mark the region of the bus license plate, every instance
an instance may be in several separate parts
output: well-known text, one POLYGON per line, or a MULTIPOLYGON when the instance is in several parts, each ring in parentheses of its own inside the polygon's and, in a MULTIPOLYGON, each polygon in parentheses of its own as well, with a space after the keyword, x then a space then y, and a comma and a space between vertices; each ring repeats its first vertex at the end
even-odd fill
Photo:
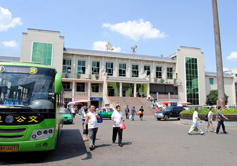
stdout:
POLYGON ((19 148, 19 146, 0 146, 0 152, 18 152, 19 148))

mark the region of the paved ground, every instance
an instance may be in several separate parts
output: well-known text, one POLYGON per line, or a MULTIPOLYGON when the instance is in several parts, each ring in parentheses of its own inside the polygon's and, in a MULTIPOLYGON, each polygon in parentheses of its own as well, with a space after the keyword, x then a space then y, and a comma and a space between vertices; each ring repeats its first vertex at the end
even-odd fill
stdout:
MULTIPOLYGON (((0 165, 9 164, 19 165, 23 164, 32 165, 91 165, 93 164, 97 166, 112 165, 190 165, 194 166, 198 165, 230 165, 236 165, 237 161, 237 128, 233 128, 227 127, 228 135, 211 133, 206 133, 204 136, 198 135, 195 131, 192 136, 187 134, 190 127, 189 125, 181 125, 178 120, 162 121, 157 121, 152 117, 144 117, 144 121, 139 121, 138 117, 136 117, 135 121, 125 121, 127 128, 123 134, 123 141, 124 147, 120 147, 116 144, 111 144, 112 126, 112 120, 105 120, 101 125, 100 123, 96 142, 97 148, 92 152, 88 150, 88 141, 84 143, 82 140, 82 136, 81 131, 82 129, 80 117, 76 116, 74 125, 64 125, 63 131, 58 143, 56 150, 51 152, 37 153, 0 154, 0 165)), ((204 126, 200 127, 204 130, 204 126)))

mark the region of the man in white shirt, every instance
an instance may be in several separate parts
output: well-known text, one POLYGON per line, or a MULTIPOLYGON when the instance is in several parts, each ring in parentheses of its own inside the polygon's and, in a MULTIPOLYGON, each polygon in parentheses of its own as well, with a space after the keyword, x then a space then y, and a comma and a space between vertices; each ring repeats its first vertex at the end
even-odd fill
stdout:
POLYGON ((194 112, 193 115, 193 124, 190 129, 188 133, 190 135, 193 130, 197 127, 199 132, 200 132, 201 135, 205 134, 204 133, 201 129, 198 122, 199 119, 200 123, 202 123, 201 119, 198 117, 198 111, 199 111, 198 107, 196 107, 194 112))
POLYGON ((73 104, 71 107, 71 113, 73 116, 74 119, 75 117, 75 109, 73 104))
POLYGON ((213 121, 213 107, 211 107, 209 112, 208 115, 208 124, 206 128, 206 132, 208 132, 209 126, 211 125, 213 130, 210 132, 215 132, 213 121))
POLYGON ((120 127, 125 120, 123 119, 123 115, 121 111, 120 110, 120 106, 118 105, 117 104, 116 109, 111 116, 111 120, 114 122, 113 125, 113 129, 112 142, 115 143, 117 135, 118 132, 119 139, 118 143, 120 147, 123 147, 122 142, 122 135, 123 129, 120 129, 120 127))
POLYGON ((88 125, 89 142, 89 146, 90 150, 93 150, 95 148, 95 144, 96 136, 98 128, 97 119, 100 119, 100 116, 95 111, 95 107, 94 105, 90 105, 89 110, 90 108, 90 112, 88 113, 87 114, 85 120, 84 126, 84 130, 86 130, 86 125, 88 125))

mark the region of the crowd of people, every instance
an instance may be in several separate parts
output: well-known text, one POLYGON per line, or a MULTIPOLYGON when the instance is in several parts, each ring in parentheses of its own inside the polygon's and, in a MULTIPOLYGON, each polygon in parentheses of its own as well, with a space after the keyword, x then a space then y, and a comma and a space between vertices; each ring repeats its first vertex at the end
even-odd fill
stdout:
MULTIPOLYGON (((97 112, 96 113, 95 106, 90 104, 89 109, 85 107, 81 115, 83 131, 83 141, 89 141, 89 149, 92 150, 95 148, 95 144, 96 136, 98 129, 98 127, 97 120, 101 118, 97 112)), ((111 120, 113 121, 112 138, 112 143, 115 143, 118 134, 118 146, 123 147, 122 143, 122 139, 123 129, 120 128, 121 126, 124 122, 123 113, 119 104, 117 102, 116 109, 111 116, 111 120)), ((226 129, 225 131, 224 119, 228 120, 228 118, 223 115, 221 111, 222 110, 221 106, 218 106, 218 110, 216 115, 216 119, 215 119, 218 123, 215 131, 215 127, 213 121, 213 106, 210 110, 208 114, 208 119, 206 129, 206 133, 211 125, 212 130, 210 131, 212 132, 216 132, 216 134, 219 134, 220 126, 222 126, 223 132, 225 134, 227 134, 226 129)), ((126 119, 134 120, 135 115, 139 115, 141 121, 143 120, 143 116, 144 112, 143 106, 139 107, 139 111, 136 111, 135 106, 133 106, 130 111, 128 104, 124 112, 126 116, 126 119)), ((202 136, 204 133, 200 127, 199 122, 202 123, 202 120, 198 117, 198 113, 199 109, 197 106, 193 114, 193 123, 191 127, 188 132, 189 136, 193 130, 197 130, 202 136)), ((73 105, 70 110, 72 114, 75 112, 75 108, 73 105)), ((155 107, 156 111, 158 111, 156 105, 155 107)))
MULTIPOLYGON (((216 132, 216 134, 221 134, 219 133, 220 127, 221 125, 222 127, 224 135, 225 134, 227 134, 226 129, 225 131, 224 119, 229 120, 226 116, 223 115, 221 110, 222 110, 221 106, 218 106, 218 110, 216 114, 216 120, 218 123, 217 122, 217 126, 216 130, 215 130, 213 122, 213 108, 210 108, 210 110, 208 114, 208 124, 206 128, 206 132, 208 132, 208 130, 211 124, 212 127, 212 131, 210 132, 216 132)), ((202 120, 198 117, 198 113, 199 109, 200 108, 196 107, 194 112, 193 115, 193 124, 188 132, 189 136, 190 135, 192 131, 196 128, 197 128, 197 129, 202 136, 204 133, 201 129, 199 123, 199 122, 202 123, 202 120)))

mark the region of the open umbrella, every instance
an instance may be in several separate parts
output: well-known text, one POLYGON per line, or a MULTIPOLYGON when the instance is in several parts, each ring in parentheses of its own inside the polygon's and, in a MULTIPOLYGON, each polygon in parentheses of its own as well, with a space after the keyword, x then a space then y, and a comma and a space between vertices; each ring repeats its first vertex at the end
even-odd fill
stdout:
POLYGON ((75 104, 79 105, 83 105, 81 102, 77 101, 75 101, 75 104))

